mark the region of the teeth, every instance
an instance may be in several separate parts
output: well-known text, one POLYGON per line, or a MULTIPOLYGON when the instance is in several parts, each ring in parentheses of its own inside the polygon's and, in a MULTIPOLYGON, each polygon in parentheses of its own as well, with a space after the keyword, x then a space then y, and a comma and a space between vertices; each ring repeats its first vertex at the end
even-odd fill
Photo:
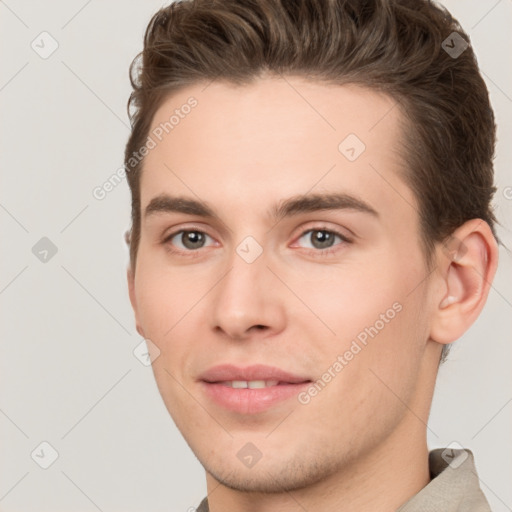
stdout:
POLYGON ((228 386, 237 389, 245 389, 243 388, 258 389, 267 387, 276 386, 279 381, 275 380, 263 381, 265 380, 255 380, 251 381, 231 381, 221 382, 222 385, 228 386))
POLYGON ((233 381, 229 383, 229 381, 227 384, 234 388, 238 389, 239 388, 247 388, 248 386, 248 382, 246 381, 233 381))

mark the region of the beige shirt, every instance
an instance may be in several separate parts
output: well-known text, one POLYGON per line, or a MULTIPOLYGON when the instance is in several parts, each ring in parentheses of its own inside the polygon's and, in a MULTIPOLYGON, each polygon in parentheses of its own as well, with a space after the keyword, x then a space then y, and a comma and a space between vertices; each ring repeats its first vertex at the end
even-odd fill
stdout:
MULTIPOLYGON (((479 484, 479 480, 475 467, 473 454, 470 450, 454 449, 434 449, 429 454, 429 462, 431 481, 420 491, 399 508, 396 512, 492 512, 479 484)), ((205 497, 197 508, 197 512, 209 512, 207 497, 205 497)))

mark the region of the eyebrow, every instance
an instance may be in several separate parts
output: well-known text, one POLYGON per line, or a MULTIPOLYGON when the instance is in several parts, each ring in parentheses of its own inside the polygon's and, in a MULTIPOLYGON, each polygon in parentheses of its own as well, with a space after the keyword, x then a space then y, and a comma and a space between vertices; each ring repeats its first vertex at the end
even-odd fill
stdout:
MULTIPOLYGON (((368 214, 378 219, 379 214, 373 207, 361 199, 346 193, 324 193, 322 194, 309 194, 290 197, 273 205, 269 211, 270 218, 275 220, 296 215, 324 210, 352 210, 368 214)), ((207 218, 220 220, 213 208, 203 201, 181 196, 171 196, 167 194, 161 194, 151 199, 144 212, 144 218, 161 213, 182 213, 207 218)))
MULTIPOLYGON (((286 217, 324 210, 352 210, 368 214, 378 219, 379 215, 374 208, 361 199, 346 193, 318 193, 291 197, 272 206, 269 211, 270 217, 276 220, 286 217)), ((181 196, 171 196, 167 194, 162 194, 151 199, 144 212, 144 218, 161 213, 180 213, 215 219, 219 218, 213 209, 206 202, 181 196)))

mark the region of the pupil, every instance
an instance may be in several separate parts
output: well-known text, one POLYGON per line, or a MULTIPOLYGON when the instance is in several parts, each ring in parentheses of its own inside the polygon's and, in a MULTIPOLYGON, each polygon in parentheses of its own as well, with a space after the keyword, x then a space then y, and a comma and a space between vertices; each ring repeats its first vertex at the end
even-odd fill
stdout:
POLYGON ((204 233, 193 232, 189 232, 183 233, 182 237, 182 241, 185 247, 192 249, 196 248, 201 247, 202 243, 204 243, 204 233))
POLYGON ((313 238, 313 245, 317 248, 325 248, 331 246, 334 239, 333 234, 326 231, 321 231, 315 230, 312 232, 313 238))

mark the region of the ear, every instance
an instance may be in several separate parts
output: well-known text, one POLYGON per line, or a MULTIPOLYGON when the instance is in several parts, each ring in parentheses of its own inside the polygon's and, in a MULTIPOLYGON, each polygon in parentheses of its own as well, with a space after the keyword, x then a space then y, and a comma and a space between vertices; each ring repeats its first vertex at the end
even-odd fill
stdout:
POLYGON ((468 328, 474 323, 484 306, 497 268, 498 258, 498 250, 497 243, 488 224, 480 219, 472 219, 458 228, 447 241, 438 248, 437 261, 440 281, 439 292, 435 298, 435 303, 431 325, 430 338, 441 344, 448 344, 461 337, 468 328))
POLYGON ((130 264, 127 269, 127 277, 130 301, 135 315, 136 327, 137 332, 144 338, 146 337, 142 328, 139 323, 138 316, 138 311, 135 290, 135 277, 130 264))

